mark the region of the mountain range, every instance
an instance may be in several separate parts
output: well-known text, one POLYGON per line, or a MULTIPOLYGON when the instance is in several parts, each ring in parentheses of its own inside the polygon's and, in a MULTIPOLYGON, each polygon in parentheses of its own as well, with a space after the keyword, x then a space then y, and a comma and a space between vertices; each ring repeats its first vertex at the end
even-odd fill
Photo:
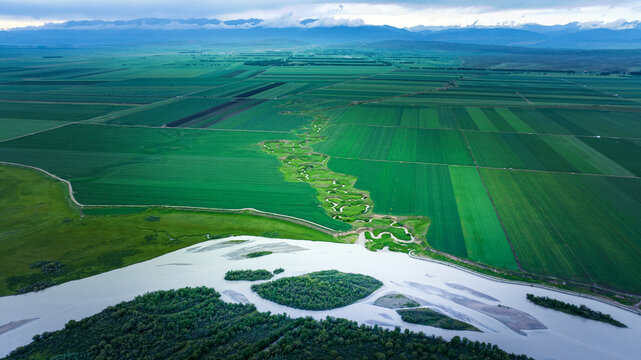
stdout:
POLYGON ((277 24, 253 18, 221 21, 217 19, 200 18, 192 19, 172 19, 144 18, 140 19, 107 21, 101 20, 73 21, 0 31, 0 45, 88 46, 103 45, 168 44, 180 42, 216 43, 285 40, 310 44, 362 43, 391 40, 420 41, 545 48, 588 49, 641 49, 641 22, 623 22, 614 27, 602 27, 578 23, 550 26, 534 24, 510 26, 482 27, 478 26, 460 27, 430 27, 398 28, 390 26, 366 25, 359 21, 348 22, 323 19, 310 19, 282 24, 277 24))

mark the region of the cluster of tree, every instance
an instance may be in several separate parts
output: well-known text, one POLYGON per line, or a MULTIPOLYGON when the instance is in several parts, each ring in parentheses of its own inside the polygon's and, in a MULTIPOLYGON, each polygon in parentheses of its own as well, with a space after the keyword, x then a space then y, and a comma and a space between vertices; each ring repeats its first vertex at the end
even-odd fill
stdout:
POLYGON ((418 309, 402 309, 396 311, 401 315, 401 319, 406 322, 411 323, 431 326, 451 330, 461 330, 480 331, 480 330, 468 323, 454 319, 450 317, 435 311, 428 308, 420 308, 418 309))
POLYGON ((310 318, 292 319, 286 316, 258 312, 253 305, 226 303, 220 300, 220 295, 212 289, 201 287, 151 293, 106 309, 100 313, 79 321, 69 321, 63 330, 36 336, 34 342, 11 353, 7 359, 40 358, 65 359, 277 359, 297 359, 306 358, 335 360, 344 359, 417 359, 440 360, 450 359, 473 360, 528 360, 528 356, 509 354, 494 345, 455 337, 450 341, 398 328, 390 330, 362 325, 347 320, 330 318, 321 322, 310 318))
POLYGON ((255 66, 286 66, 288 65, 286 60, 282 59, 270 59, 268 60, 260 60, 246 61, 245 60, 244 65, 255 66))
POLYGON ((343 273, 336 270, 330 270, 317 272, 295 277, 288 277, 261 284, 252 285, 252 290, 256 292, 262 297, 282 305, 308 310, 326 310, 345 306, 353 303, 369 295, 383 285, 380 281, 369 276, 359 274, 343 273))
POLYGON ((273 277, 272 273, 264 269, 257 270, 231 270, 226 272, 224 279, 230 281, 242 281, 240 280, 248 281, 267 280, 273 277))
POLYGON ((274 274, 279 274, 284 272, 285 270, 282 268, 278 268, 274 270, 273 273, 274 274))
POLYGON ((562 301, 547 297, 540 297, 528 293, 526 296, 528 300, 540 306, 541 306, 559 311, 569 314, 581 317, 611 324, 618 327, 627 327, 626 325, 612 318, 609 314, 605 314, 591 309, 585 305, 576 306, 576 305, 563 302, 562 301))

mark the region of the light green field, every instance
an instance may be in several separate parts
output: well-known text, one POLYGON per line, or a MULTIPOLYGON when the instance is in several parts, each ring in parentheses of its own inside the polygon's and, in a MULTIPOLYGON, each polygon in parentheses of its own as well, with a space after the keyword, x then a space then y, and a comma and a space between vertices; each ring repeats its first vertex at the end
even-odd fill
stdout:
POLYGON ((516 262, 497 216, 476 169, 468 167, 458 167, 450 166, 449 170, 464 238, 467 251, 469 258, 503 268, 517 269, 516 262))
MULTIPOLYGON (((212 238, 234 235, 257 235, 298 239, 334 241, 334 237, 304 226, 281 220, 246 214, 217 213, 166 209, 150 209, 131 214, 99 215, 82 216, 78 209, 69 205, 67 188, 61 183, 33 170, 3 165, 0 169, 0 230, 0 254, 7 254, 0 263, 0 296, 8 295, 35 284, 48 285, 85 277, 153 258, 158 256, 208 239, 207 235, 212 238), (64 264, 64 271, 59 274, 44 274, 38 269, 33 269, 29 266, 36 261, 58 261, 64 264), (150 217, 157 217, 158 221, 149 221, 150 217)), ((114 208, 114 213, 124 213, 118 208, 114 208)))

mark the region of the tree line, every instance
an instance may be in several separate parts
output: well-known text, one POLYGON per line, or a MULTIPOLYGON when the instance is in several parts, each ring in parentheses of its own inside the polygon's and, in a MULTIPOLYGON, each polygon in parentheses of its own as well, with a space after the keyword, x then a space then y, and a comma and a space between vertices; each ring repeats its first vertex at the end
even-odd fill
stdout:
POLYGON ((337 360, 348 359, 505 360, 529 360, 528 356, 509 354, 494 345, 455 336, 451 341, 398 328, 392 330, 362 325, 343 319, 328 318, 322 321, 306 318, 291 319, 287 316, 258 312, 253 305, 226 303, 220 300, 220 294, 210 288, 201 287, 155 292, 110 307, 95 315, 79 321, 69 321, 63 330, 37 335, 31 344, 20 348, 10 354, 7 359, 41 358, 60 359, 226 359, 232 360, 249 359, 299 359, 303 358, 337 360))
POLYGON ((611 324, 618 327, 627 327, 626 325, 612 318, 609 314, 605 314, 591 309, 585 305, 578 306, 573 304, 566 303, 552 298, 536 296, 528 293, 526 296, 528 300, 540 306, 563 312, 569 314, 582 317, 588 319, 594 320, 611 324))

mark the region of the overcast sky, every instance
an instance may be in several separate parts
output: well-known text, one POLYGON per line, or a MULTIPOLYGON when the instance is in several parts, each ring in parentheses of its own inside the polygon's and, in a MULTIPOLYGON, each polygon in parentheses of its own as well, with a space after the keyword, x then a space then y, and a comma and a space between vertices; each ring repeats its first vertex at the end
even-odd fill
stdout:
POLYGON ((612 23, 623 19, 629 21, 641 20, 641 1, 579 0, 492 0, 481 3, 471 0, 401 1, 370 0, 364 1, 323 2, 314 0, 145 0, 0 0, 0 29, 31 25, 40 25, 46 22, 59 22, 71 20, 111 20, 120 19, 124 20, 145 17, 179 18, 202 17, 217 18, 222 20, 253 17, 267 20, 272 24, 286 24, 306 18, 331 18, 341 21, 362 22, 375 25, 390 25, 398 27, 453 25, 503 25, 533 23, 549 25, 573 22, 595 22, 612 23))

